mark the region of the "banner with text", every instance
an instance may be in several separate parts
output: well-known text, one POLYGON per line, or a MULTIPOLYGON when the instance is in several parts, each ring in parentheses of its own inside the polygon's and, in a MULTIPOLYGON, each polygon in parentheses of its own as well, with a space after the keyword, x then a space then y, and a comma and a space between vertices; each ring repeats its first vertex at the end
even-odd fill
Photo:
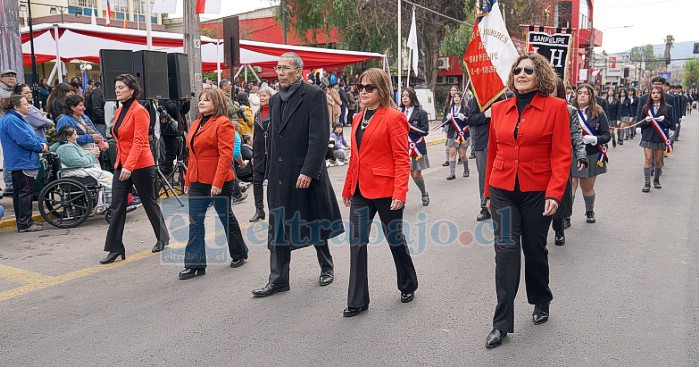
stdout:
POLYGON ((548 59, 550 64, 555 70, 559 77, 566 81, 570 54, 570 50, 572 38, 571 34, 560 33, 550 34, 543 32, 529 31, 527 38, 527 49, 531 52, 536 52, 548 59))

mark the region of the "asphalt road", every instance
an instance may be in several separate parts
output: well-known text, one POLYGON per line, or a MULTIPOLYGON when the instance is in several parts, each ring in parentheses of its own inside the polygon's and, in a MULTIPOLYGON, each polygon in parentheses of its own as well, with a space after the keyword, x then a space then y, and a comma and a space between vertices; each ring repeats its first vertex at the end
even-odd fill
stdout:
MULTIPOLYGON (((177 248, 158 256, 148 252, 155 240, 142 209, 130 215, 126 229, 127 260, 108 266, 99 266, 107 224, 99 217, 74 230, 47 229, 35 234, 0 231, 0 366, 144 366, 153 365, 314 366, 476 366, 497 365, 532 366, 699 366, 698 327, 699 312, 698 201, 699 112, 695 111, 683 125, 682 138, 664 170, 663 189, 642 194, 642 152, 637 139, 610 151, 611 167, 597 182, 597 224, 585 224, 582 200, 577 203, 565 247, 553 247, 553 233, 549 235, 551 285, 554 295, 549 323, 533 327, 523 285, 517 301, 515 330, 500 348, 486 351, 484 345, 495 304, 492 231, 474 220, 479 210, 475 161, 471 161, 472 177, 446 181, 447 169, 440 166, 444 155, 443 144, 429 147, 432 167, 424 173, 432 201, 428 207, 420 207, 419 192, 411 182, 406 215, 420 286, 412 303, 400 304, 391 255, 384 241, 370 249, 369 271, 372 303, 368 312, 349 320, 341 316, 347 297, 349 251, 345 240, 333 242, 336 281, 328 287, 318 287, 319 268, 312 248, 293 252, 290 291, 264 299, 252 299, 250 291, 267 283, 269 255, 261 236, 246 222, 253 212, 252 198, 233 208, 249 237, 250 259, 245 266, 233 270, 225 264, 211 264, 205 276, 182 282, 176 278, 183 265, 176 260, 177 248)), ((336 192, 340 194, 346 166, 329 168, 336 192)), ((187 238, 176 215, 169 215, 178 239, 187 238)), ((213 248, 216 235, 211 219, 209 240, 213 248)))

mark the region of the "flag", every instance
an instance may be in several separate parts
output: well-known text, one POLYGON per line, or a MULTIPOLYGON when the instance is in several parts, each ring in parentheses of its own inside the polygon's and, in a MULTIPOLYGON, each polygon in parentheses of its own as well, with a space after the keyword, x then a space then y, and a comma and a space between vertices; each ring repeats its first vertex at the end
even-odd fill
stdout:
POLYGON ((123 24, 123 28, 126 29, 128 28, 127 19, 127 17, 125 13, 124 15, 123 24))
POLYGON ((111 8, 109 0, 107 0, 107 4, 106 17, 105 22, 106 20, 106 25, 109 26, 111 25, 111 20, 110 22, 111 14, 111 8))
POLYGON ((474 25, 472 36, 463 59, 479 108, 484 111, 504 92, 511 67, 519 56, 518 52, 508 33, 496 0, 483 0, 481 6, 476 12, 477 20, 474 25))
POLYGON ((412 58, 412 66, 415 76, 419 75, 418 74, 418 61, 419 57, 416 25, 415 14, 415 9, 413 9, 411 27, 407 42, 407 47, 411 50, 412 58))
POLYGON ((155 0, 152 9, 152 13, 168 13, 166 14, 176 13, 177 0, 155 0))
POLYGON ((91 25, 97 25, 96 14, 96 9, 92 8, 91 9, 91 25))
POLYGON ((199 14, 205 13, 208 14, 219 14, 221 7, 221 0, 197 0, 196 13, 199 14))

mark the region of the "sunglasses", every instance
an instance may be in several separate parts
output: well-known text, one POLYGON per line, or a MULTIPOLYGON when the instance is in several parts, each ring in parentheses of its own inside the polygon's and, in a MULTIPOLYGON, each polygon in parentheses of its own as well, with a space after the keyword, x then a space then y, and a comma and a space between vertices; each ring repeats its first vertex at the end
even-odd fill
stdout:
POLYGON ((372 93, 377 87, 375 85, 371 84, 366 84, 366 85, 357 83, 359 84, 355 84, 355 88, 356 87, 358 92, 362 92, 362 90, 364 90, 368 93, 372 93))
POLYGON ((531 67, 526 66, 524 67, 515 67, 513 70, 515 76, 519 75, 522 71, 524 71, 526 75, 531 75, 534 73, 534 69, 531 67))

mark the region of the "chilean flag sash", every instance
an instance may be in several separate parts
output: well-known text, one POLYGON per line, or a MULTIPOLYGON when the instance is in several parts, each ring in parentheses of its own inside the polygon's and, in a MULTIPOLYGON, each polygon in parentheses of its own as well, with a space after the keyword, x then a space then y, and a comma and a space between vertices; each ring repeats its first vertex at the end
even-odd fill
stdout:
POLYGON ((664 128, 661 127, 657 118, 653 112, 653 108, 648 108, 648 116, 652 119, 651 123, 655 130, 661 137, 666 147, 665 152, 669 154, 673 152, 673 145, 672 141, 664 128))
MULTIPOLYGON (((596 136, 596 131, 590 127, 587 121, 586 115, 580 110, 577 111, 578 114, 583 135, 587 135, 596 136)), ((603 167, 604 163, 609 161, 607 153, 608 149, 606 145, 597 144, 596 146, 599 151, 598 159, 597 164, 599 167, 603 167)))
MULTIPOLYGON (((466 138, 466 134, 469 130, 469 126, 465 125, 464 127, 460 127, 456 121, 454 117, 457 111, 454 110, 454 107, 452 107, 452 112, 450 120, 457 134, 454 139, 459 145, 463 145, 468 143, 468 139, 466 138)), ((460 108, 459 111, 460 113, 460 108)))

